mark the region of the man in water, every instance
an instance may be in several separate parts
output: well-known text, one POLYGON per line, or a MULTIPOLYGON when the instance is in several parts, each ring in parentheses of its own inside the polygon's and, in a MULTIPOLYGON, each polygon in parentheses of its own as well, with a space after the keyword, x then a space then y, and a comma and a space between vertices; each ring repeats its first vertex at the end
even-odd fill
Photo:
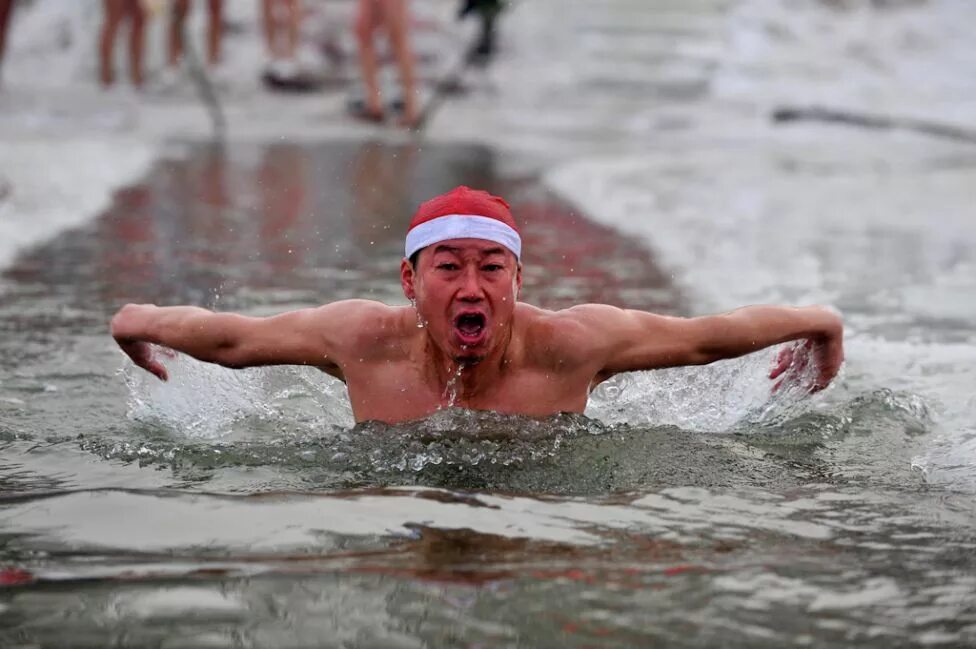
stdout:
MULTIPOLYGON (((391 423, 419 419, 448 406, 540 417, 566 412, 583 412, 591 389, 617 373, 707 363, 739 356, 788 341, 805 340, 815 366, 811 390, 826 388, 843 362, 842 321, 832 310, 822 307, 750 306, 725 314, 685 319, 597 304, 580 305, 560 311, 548 311, 517 301, 522 282, 521 238, 506 202, 485 192, 460 187, 421 205, 411 221, 400 271, 401 285, 411 306, 391 306, 367 300, 346 300, 262 319, 186 306, 126 305, 111 322, 112 336, 136 364, 166 381, 167 370, 153 352, 151 343, 171 348, 201 360, 233 368, 283 364, 311 365, 346 382, 356 421, 377 420, 391 423)), ((792 347, 780 355, 770 378, 778 378, 794 363, 792 347)))

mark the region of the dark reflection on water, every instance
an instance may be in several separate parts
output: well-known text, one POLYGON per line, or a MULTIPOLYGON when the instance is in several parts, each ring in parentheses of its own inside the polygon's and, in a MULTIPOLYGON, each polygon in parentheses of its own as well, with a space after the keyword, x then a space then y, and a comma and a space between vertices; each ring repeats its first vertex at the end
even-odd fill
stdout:
POLYGON ((493 154, 480 147, 397 145, 349 142, 306 147, 285 144, 266 147, 237 145, 229 150, 194 149, 188 159, 162 160, 143 184, 119 191, 111 208, 93 224, 74 231, 24 255, 5 273, 4 323, 21 330, 70 332, 92 323, 85 316, 101 318, 126 301, 215 303, 223 308, 317 303, 351 296, 403 301, 396 279, 407 221, 419 202, 462 183, 505 195, 523 228, 528 263, 524 299, 550 308, 596 299, 645 308, 675 308, 679 296, 641 248, 609 230, 589 222, 532 184, 495 176, 493 154), (17 305, 47 298, 58 310, 36 309, 17 320, 17 305), (74 318, 64 316, 67 308, 79 309, 74 318))
MULTIPOLYGON (((262 387, 239 397, 263 406, 209 437, 191 426, 127 417, 130 396, 106 324, 125 301, 195 304, 262 314, 353 296, 402 303, 397 276, 405 225, 417 202, 462 183, 506 195, 523 226, 526 249, 525 300, 554 308, 591 300, 670 313, 685 311, 681 295, 638 244, 589 222, 529 181, 499 176, 493 153, 478 147, 347 143, 233 147, 225 151, 196 147, 158 164, 143 184, 123 190, 100 218, 21 255, 0 280, 0 646, 378 646, 825 646, 959 646, 976 637, 972 509, 965 500, 928 489, 909 467, 915 440, 933 428, 927 405, 910 395, 881 390, 855 395, 833 407, 722 435, 630 424, 610 425, 574 415, 539 421, 449 411, 407 426, 340 426, 322 410, 341 407, 341 389, 300 372, 267 370, 262 387)), ((251 374, 222 386, 223 375, 203 373, 186 397, 216 418, 229 406, 228 393, 253 387, 251 374)))

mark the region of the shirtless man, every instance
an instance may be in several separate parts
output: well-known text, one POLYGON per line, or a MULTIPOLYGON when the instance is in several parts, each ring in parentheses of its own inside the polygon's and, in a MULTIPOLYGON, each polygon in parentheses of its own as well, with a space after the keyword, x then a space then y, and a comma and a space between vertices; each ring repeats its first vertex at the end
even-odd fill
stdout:
MULTIPOLYGON (((736 357, 787 341, 808 339, 816 369, 812 390, 825 388, 843 363, 842 321, 833 311, 822 307, 751 306, 720 315, 684 319, 591 303, 553 312, 517 301, 522 281, 521 240, 506 202, 483 192, 461 187, 422 204, 411 222, 400 270, 401 285, 411 306, 391 306, 367 300, 348 300, 260 319, 190 307, 124 306, 111 321, 112 336, 136 364, 166 381, 168 371, 153 353, 151 343, 166 346, 205 361, 233 368, 281 364, 311 365, 346 382, 356 421, 377 420, 393 423, 422 418, 448 405, 538 417, 564 412, 583 412, 592 387, 618 373, 706 363, 736 357)), ((789 351, 782 353, 770 377, 782 376, 793 360, 789 351)))

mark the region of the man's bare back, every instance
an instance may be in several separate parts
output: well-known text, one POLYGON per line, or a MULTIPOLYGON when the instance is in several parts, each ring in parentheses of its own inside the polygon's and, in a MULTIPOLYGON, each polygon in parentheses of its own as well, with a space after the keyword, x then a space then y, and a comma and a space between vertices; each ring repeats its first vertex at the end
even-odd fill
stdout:
MULTIPOLYGON (((149 344, 164 345, 202 360, 236 368, 280 364, 311 365, 346 382, 356 421, 398 422, 419 419, 450 406, 538 417, 584 410, 592 387, 618 373, 706 363, 739 356, 790 340, 808 339, 817 371, 811 390, 825 388, 843 362, 842 323, 834 311, 821 307, 750 306, 727 314, 685 319, 592 304, 550 312, 518 301, 521 284, 520 240, 512 238, 512 227, 479 220, 470 226, 471 213, 511 219, 489 195, 463 188, 423 205, 414 221, 401 269, 401 285, 412 306, 391 306, 367 300, 348 300, 260 319, 195 308, 128 304, 112 320, 112 335, 135 363, 165 380, 168 374, 149 344)), ((777 379, 793 361, 787 349, 769 376, 777 379)))

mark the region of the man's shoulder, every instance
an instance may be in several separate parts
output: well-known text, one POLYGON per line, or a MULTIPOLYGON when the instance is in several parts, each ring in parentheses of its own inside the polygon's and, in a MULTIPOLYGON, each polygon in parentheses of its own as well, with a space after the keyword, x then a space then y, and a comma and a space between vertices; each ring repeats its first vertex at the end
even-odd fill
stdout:
POLYGON ((540 330, 544 332, 557 330, 563 333, 584 332, 590 325, 608 320, 619 316, 624 310, 614 306, 602 304, 582 304, 559 310, 548 310, 525 303, 519 303, 517 314, 527 328, 540 330))
POLYGON ((345 355, 352 355, 358 358, 388 358, 391 354, 396 355, 415 328, 410 326, 413 308, 401 306, 392 306, 371 300, 354 299, 334 302, 320 306, 316 311, 322 325, 321 331, 328 331, 333 343, 342 349, 345 355))
POLYGON ((363 299, 349 299, 322 305, 316 309, 316 316, 324 323, 328 322, 330 329, 342 331, 347 342, 354 344, 358 341, 375 344, 383 339, 395 338, 403 335, 407 308, 402 306, 391 306, 378 301, 363 299))
POLYGON ((390 316, 402 311, 403 307, 393 306, 374 300, 355 298, 332 302, 321 305, 316 309, 323 315, 331 315, 340 314, 352 317, 377 317, 390 316))
POLYGON ((599 343, 592 334, 592 329, 589 323, 613 307, 606 307, 602 305, 581 305, 559 310, 547 310, 521 302, 516 313, 520 321, 519 327, 523 333, 527 355, 536 357, 548 363, 551 358, 563 361, 575 359, 584 360, 591 352, 594 346, 599 343))

